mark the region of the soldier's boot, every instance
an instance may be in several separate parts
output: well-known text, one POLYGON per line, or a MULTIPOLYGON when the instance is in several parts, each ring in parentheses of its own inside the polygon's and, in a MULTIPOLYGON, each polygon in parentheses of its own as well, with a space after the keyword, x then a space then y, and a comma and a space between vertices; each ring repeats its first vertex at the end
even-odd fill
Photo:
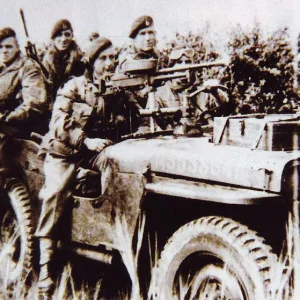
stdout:
POLYGON ((56 246, 55 241, 49 238, 40 238, 40 263, 39 261, 40 268, 38 282, 38 292, 39 300, 47 300, 52 299, 53 291, 54 293, 55 283, 53 273, 53 258, 56 246))

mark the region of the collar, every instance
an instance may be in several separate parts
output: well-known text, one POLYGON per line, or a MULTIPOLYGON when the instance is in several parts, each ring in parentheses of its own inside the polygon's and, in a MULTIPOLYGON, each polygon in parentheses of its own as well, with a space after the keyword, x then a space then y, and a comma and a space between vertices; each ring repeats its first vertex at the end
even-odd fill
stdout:
POLYGON ((25 59, 22 55, 18 55, 15 59, 11 64, 7 66, 3 65, 0 66, 3 67, 3 71, 1 75, 6 74, 6 73, 11 71, 20 69, 23 66, 25 59))
POLYGON ((141 51, 137 50, 135 46, 133 45, 132 45, 128 47, 128 51, 130 54, 134 54, 136 56, 133 58, 138 59, 145 59, 154 58, 158 58, 159 56, 158 50, 154 47, 152 50, 145 52, 146 51, 141 51))

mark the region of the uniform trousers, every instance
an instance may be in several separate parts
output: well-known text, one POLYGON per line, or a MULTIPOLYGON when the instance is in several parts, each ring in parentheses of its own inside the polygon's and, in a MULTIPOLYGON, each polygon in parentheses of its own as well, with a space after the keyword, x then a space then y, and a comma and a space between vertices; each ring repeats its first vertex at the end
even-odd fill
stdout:
POLYGON ((40 238, 46 237, 48 238, 55 239, 58 233, 57 225, 59 224, 66 205, 72 194, 72 190, 74 185, 77 167, 83 165, 86 167, 93 169, 93 163, 98 154, 93 153, 93 154, 80 159, 78 158, 62 157, 49 153, 47 153, 44 164, 44 170, 45 182, 39 194, 39 197, 42 202, 42 206, 37 228, 35 235, 40 238))

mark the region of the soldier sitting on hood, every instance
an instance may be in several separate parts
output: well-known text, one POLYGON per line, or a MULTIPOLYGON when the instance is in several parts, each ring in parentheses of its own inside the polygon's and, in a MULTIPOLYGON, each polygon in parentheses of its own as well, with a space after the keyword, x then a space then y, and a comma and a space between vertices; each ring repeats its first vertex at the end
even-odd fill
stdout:
POLYGON ((116 64, 116 54, 111 41, 105 38, 99 38, 91 42, 87 52, 88 62, 84 75, 72 78, 58 90, 56 100, 54 104, 49 133, 44 137, 43 146, 46 151, 44 166, 45 183, 40 192, 40 197, 42 201, 42 208, 36 232, 36 236, 40 239, 40 272, 38 285, 39 291, 45 298, 50 297, 54 287, 54 281, 51 269, 59 231, 58 224, 61 219, 64 208, 71 195, 76 171, 78 166, 84 166, 93 169, 93 163, 99 152, 112 143, 101 129, 96 133, 93 129, 98 129, 99 122, 106 123, 104 100, 99 90, 99 77, 114 71, 116 64), (91 125, 96 124, 96 128, 91 125))
MULTIPOLYGON (((219 81, 215 79, 210 79, 203 82, 202 86, 203 90, 192 99, 191 104, 194 116, 200 118, 201 125, 212 125, 213 117, 227 115, 231 112, 231 103, 227 91, 221 87, 219 81)), ((158 88, 155 95, 158 108, 175 107, 182 105, 184 96, 193 91, 196 78, 194 78, 192 83, 185 79, 173 79, 168 81, 162 86, 158 88)), ((183 45, 180 45, 173 49, 169 56, 169 67, 182 67, 193 63, 195 55, 195 52, 193 48, 189 48, 183 45)), ((176 115, 175 118, 166 117, 159 120, 158 123, 164 130, 168 125, 172 127, 179 121, 180 115, 176 115)))
POLYGON ((12 142, 12 136, 23 137, 29 137, 31 130, 38 131, 42 126, 42 116, 48 107, 48 101, 45 80, 40 66, 34 61, 22 55, 20 50, 15 31, 8 27, 0 30, 0 118, 2 122, 0 133, 0 186, 7 186, 15 176, 16 168, 11 165, 13 147, 12 142))
POLYGON ((65 19, 60 19, 54 26, 51 33, 51 42, 47 49, 43 59, 43 64, 48 74, 49 87, 52 93, 53 99, 55 99, 56 93, 61 84, 68 80, 70 76, 78 76, 82 75, 84 70, 84 66, 82 62, 82 58, 83 54, 79 47, 74 40, 73 29, 71 23, 65 19))

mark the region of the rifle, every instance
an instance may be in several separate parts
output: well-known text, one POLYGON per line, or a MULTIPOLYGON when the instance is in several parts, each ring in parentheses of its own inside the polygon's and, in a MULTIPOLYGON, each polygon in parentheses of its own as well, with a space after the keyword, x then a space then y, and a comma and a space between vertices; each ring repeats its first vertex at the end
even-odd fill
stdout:
POLYGON ((26 55, 29 58, 37 62, 39 65, 44 75, 48 78, 48 72, 44 66, 40 61, 38 57, 36 48, 35 44, 34 44, 30 42, 28 30, 26 24, 24 13, 22 9, 20 9, 20 13, 23 26, 27 41, 27 43, 25 47, 26 55))

